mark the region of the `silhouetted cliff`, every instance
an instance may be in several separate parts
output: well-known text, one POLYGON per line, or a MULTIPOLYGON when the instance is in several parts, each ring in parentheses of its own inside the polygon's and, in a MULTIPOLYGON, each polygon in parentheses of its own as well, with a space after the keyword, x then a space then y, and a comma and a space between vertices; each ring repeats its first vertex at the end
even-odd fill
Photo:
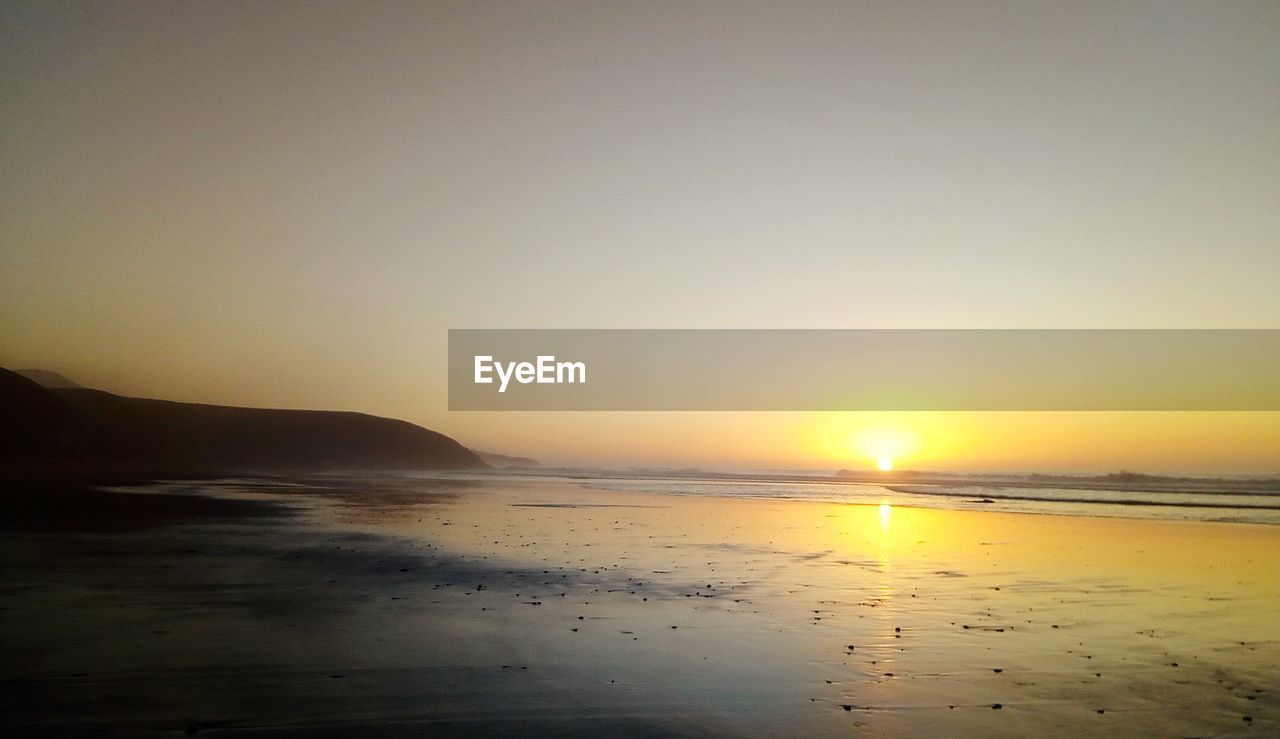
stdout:
POLYGON ((407 422, 350 412, 242 408, 124 397, 89 389, 46 389, 8 370, 0 370, 0 452, 6 456, 129 463, 179 470, 238 471, 393 469, 452 469, 486 467, 478 456, 451 438, 407 422))

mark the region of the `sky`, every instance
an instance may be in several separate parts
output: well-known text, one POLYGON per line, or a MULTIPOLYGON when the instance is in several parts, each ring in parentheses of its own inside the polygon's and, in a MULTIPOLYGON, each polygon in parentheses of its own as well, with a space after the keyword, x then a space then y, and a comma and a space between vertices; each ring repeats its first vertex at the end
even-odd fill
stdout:
POLYGON ((1280 420, 1275 413, 1151 414, 768 414, 449 413, 445 396, 447 328, 1280 328, 1280 2, 776 3, 53 3, 4 2, 0 16, 0 366, 52 368, 84 384, 132 395, 216 403, 357 410, 412 420, 482 449, 576 463, 826 467, 868 465, 862 437, 905 438, 901 463, 946 468, 1090 470, 1273 471, 1280 469, 1280 420))

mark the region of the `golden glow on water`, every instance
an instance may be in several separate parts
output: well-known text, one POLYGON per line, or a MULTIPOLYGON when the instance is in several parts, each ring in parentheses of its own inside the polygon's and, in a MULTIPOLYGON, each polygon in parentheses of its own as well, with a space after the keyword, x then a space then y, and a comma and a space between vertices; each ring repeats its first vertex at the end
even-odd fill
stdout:
MULTIPOLYGON (((1137 590, 1156 592, 1169 585, 1202 592, 1227 591, 1280 603, 1280 558, 1273 556, 1280 528, 1262 525, 1202 523, 931 509, 898 505, 889 496, 876 505, 863 505, 630 493, 624 500, 641 506, 614 509, 620 494, 547 484, 492 497, 477 498, 450 513, 455 525, 433 530, 433 535, 455 547, 485 549, 492 543, 486 532, 504 528, 539 532, 539 544, 525 553, 549 556, 541 547, 563 546, 574 563, 585 545, 597 556, 624 556, 631 567, 667 570, 674 564, 692 565, 707 560, 699 545, 799 552, 825 552, 823 561, 871 556, 892 558, 898 577, 945 571, 989 571, 994 567, 1026 577, 1061 582, 1121 577, 1137 590), (569 508, 522 507, 531 502, 573 505, 569 508)), ((848 576, 847 569, 809 566, 804 577, 839 588, 848 576)), ((406 521, 406 526, 416 530, 423 525, 406 521)))
MULTIPOLYGON (((1239 606, 1216 615, 1217 628, 1239 640, 1270 638, 1270 617, 1280 605, 1280 558, 1273 557, 1280 528, 1260 525, 1202 523, 944 510, 895 505, 890 496, 875 505, 860 505, 632 494, 540 485, 502 495, 479 497, 449 511, 450 527, 432 527, 432 538, 452 549, 488 555, 530 557, 542 567, 546 561, 581 568, 585 550, 593 561, 618 562, 641 572, 698 570, 715 558, 717 579, 754 582, 765 559, 725 560, 714 553, 772 551, 783 559, 769 559, 771 568, 793 554, 801 557, 794 573, 769 576, 795 579, 837 596, 870 584, 857 562, 876 562, 875 588, 884 599, 927 588, 951 609, 976 594, 1002 593, 1005 598, 1021 597, 1034 613, 1055 611, 1059 619, 1085 618, 1068 603, 1103 601, 1128 614, 1123 621, 1132 632, 1160 622, 1169 609, 1199 607, 1210 597, 1239 606), (521 546, 494 552, 491 533, 510 530, 521 546), (532 502, 572 507, 524 507, 532 502), (614 508, 622 501, 637 507, 614 508)), ((407 527, 417 529, 425 524, 405 521, 407 527)))

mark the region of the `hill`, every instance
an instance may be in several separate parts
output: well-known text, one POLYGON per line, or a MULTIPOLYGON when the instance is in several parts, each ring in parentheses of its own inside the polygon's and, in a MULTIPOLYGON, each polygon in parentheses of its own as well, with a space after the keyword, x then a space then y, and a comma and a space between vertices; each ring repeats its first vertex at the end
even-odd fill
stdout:
POLYGON ((403 421, 350 412, 242 408, 125 397, 97 390, 71 388, 47 389, 8 370, 0 370, 0 453, 12 458, 51 457, 62 460, 121 463, 191 471, 248 471, 475 468, 488 466, 475 454, 447 436, 403 421))
POLYGON ((17 457, 55 453, 65 442, 65 434, 68 429, 71 413, 64 403, 51 392, 26 377, 0 369, 0 455, 17 457))

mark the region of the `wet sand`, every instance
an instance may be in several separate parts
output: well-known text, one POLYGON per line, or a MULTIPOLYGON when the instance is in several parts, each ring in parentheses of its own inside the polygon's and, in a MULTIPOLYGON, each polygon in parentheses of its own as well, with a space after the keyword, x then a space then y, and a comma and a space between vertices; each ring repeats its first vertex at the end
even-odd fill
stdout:
POLYGON ((548 480, 335 478, 180 481, 113 488, 109 493, 62 490, 58 503, 71 527, 46 508, 7 518, 0 549, 0 714, 23 733, 271 732, 275 734, 915 735, 1004 736, 1056 734, 1274 736, 1280 728, 1280 527, 939 510, 892 505, 852 505, 609 492, 548 480), (109 514, 117 505, 133 512, 122 527, 109 514))

